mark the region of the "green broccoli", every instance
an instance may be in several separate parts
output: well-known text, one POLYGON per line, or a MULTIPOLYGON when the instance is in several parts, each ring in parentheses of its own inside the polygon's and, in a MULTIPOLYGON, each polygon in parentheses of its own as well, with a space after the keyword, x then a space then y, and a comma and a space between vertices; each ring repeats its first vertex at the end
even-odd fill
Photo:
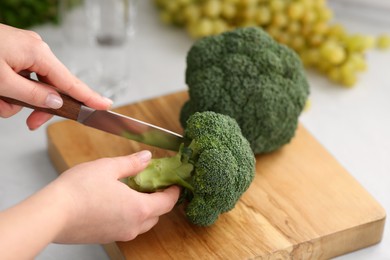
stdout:
POLYGON ((309 87, 302 64, 297 54, 287 47, 276 42, 265 32, 259 28, 243 28, 213 36, 206 37, 197 41, 190 49, 187 56, 186 80, 189 90, 190 99, 184 104, 179 118, 184 128, 187 120, 194 112, 211 111, 228 115, 237 120, 243 134, 248 140, 254 153, 256 154, 274 151, 291 140, 295 133, 298 122, 298 118, 304 107, 309 93, 309 87))
POLYGON ((242 194, 247 190, 255 175, 255 158, 248 142, 241 132, 240 128, 234 119, 228 116, 211 112, 194 113, 189 119, 184 130, 185 141, 175 156, 157 159, 153 159, 146 169, 134 177, 128 177, 128 184, 131 188, 143 192, 152 192, 173 185, 183 186, 182 199, 188 203, 185 209, 186 215, 190 222, 197 225, 204 226, 212 225, 217 219, 219 215, 233 209, 242 194))

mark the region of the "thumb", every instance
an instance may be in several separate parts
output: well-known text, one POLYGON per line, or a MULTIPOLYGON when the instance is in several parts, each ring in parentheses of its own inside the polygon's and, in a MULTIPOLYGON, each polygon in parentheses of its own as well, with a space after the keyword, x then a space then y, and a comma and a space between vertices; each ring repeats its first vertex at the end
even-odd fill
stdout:
POLYGON ((114 174, 117 179, 125 178, 126 177, 133 176, 137 174, 145 168, 149 163, 151 159, 152 155, 150 151, 146 150, 144 150, 128 156, 118 157, 118 161, 117 168, 114 174))

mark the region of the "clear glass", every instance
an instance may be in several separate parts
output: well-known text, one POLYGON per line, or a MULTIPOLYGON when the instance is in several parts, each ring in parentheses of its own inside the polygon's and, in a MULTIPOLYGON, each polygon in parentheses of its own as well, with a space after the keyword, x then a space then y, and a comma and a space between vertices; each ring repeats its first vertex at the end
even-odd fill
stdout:
POLYGON ((130 84, 130 48, 131 40, 135 33, 135 28, 134 24, 136 12, 135 0, 61 0, 61 17, 64 40, 64 50, 62 58, 66 66, 78 77, 92 88, 103 95, 115 100, 128 89, 130 84))

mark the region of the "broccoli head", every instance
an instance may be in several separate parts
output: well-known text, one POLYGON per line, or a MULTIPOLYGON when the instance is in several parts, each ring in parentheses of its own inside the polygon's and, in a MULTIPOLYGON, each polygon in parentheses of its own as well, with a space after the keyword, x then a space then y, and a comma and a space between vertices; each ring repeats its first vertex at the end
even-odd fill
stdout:
POLYGON ((179 185, 183 187, 182 200, 186 201, 185 212, 189 221, 196 225, 205 226, 212 225, 217 219, 219 215, 234 208, 241 195, 247 190, 255 175, 255 158, 248 142, 241 132, 240 128, 234 119, 229 116, 207 111, 195 113, 189 117, 184 132, 185 141, 177 154, 172 157, 153 159, 146 169, 137 175, 128 178, 128 184, 131 188, 143 192, 152 192, 173 185, 179 185))
POLYGON ((190 99, 184 105, 181 111, 180 118, 181 124, 185 127, 188 117, 196 112, 205 111, 212 111, 228 115, 237 120, 243 134, 249 141, 254 154, 269 152, 277 149, 284 144, 289 142, 294 135, 298 124, 298 118, 304 107, 309 93, 309 87, 302 64, 297 54, 287 47, 276 42, 265 32, 259 28, 242 28, 214 36, 210 36, 199 40, 192 46, 187 55, 186 82, 188 86, 190 99))

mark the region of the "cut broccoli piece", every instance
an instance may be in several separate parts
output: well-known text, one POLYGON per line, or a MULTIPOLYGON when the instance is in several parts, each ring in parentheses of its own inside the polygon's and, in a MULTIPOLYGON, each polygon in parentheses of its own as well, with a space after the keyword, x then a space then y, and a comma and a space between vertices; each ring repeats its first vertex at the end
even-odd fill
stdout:
POLYGON ((255 175, 255 158, 248 142, 241 132, 240 128, 234 119, 228 116, 211 112, 194 113, 189 119, 186 125, 184 136, 189 142, 188 146, 183 144, 177 154, 172 157, 153 159, 146 169, 137 175, 128 179, 128 185, 133 189, 144 192, 152 192, 173 185, 179 185, 183 187, 183 199, 188 202, 185 209, 186 215, 190 222, 202 226, 212 225, 217 219, 219 215, 234 208, 241 195, 247 190, 255 175))

